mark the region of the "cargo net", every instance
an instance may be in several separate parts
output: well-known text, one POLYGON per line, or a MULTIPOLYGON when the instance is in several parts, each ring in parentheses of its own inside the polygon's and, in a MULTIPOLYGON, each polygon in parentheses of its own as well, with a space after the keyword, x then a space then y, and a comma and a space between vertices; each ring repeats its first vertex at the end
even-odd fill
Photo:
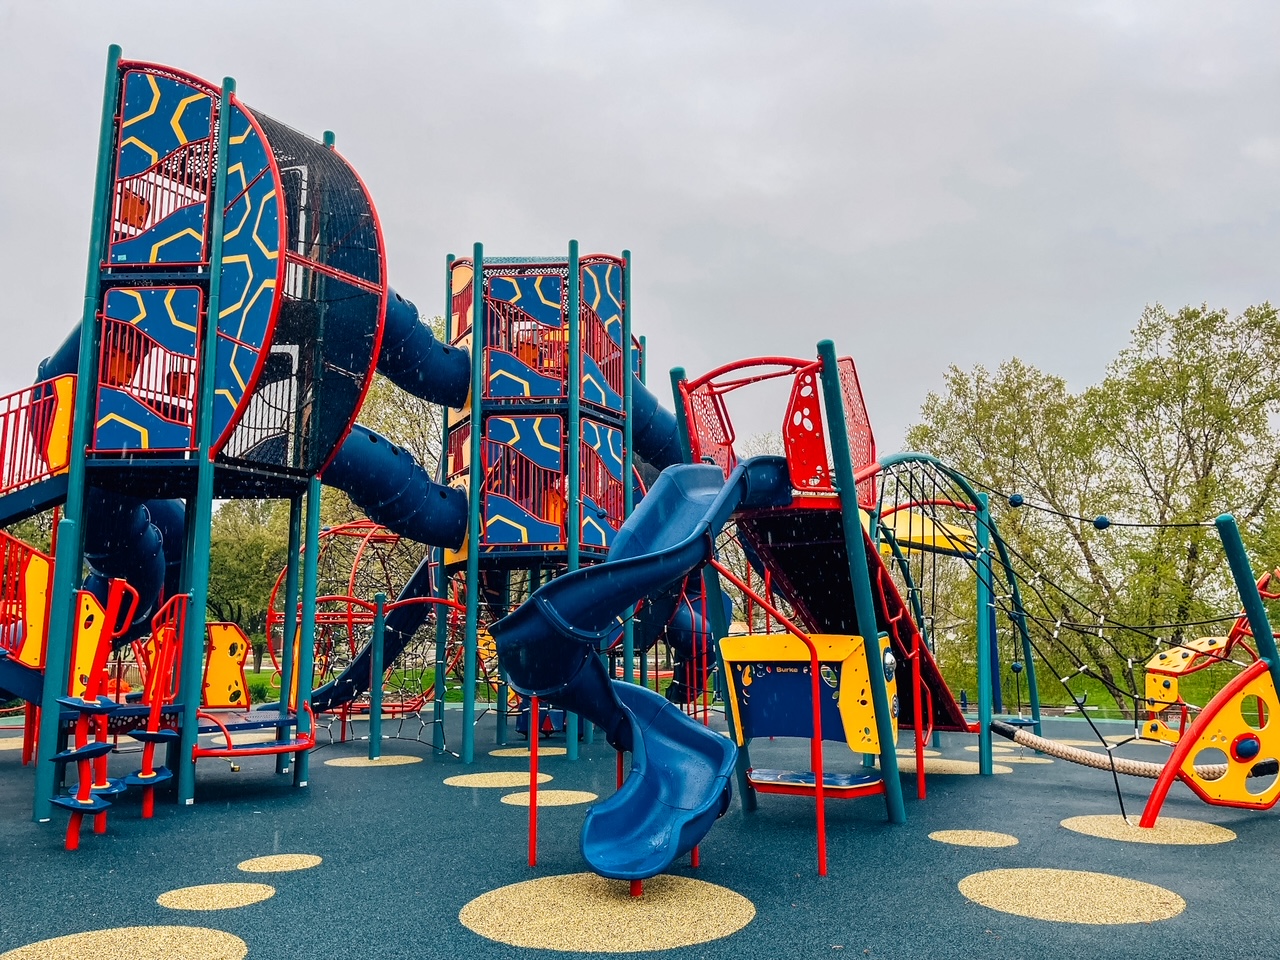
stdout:
POLYGON ((226 458, 310 473, 322 467, 347 429, 371 374, 385 291, 382 253, 375 211, 356 173, 337 152, 271 118, 256 114, 278 165, 283 188, 282 214, 285 218, 285 279, 271 351, 246 411, 222 453, 226 458))

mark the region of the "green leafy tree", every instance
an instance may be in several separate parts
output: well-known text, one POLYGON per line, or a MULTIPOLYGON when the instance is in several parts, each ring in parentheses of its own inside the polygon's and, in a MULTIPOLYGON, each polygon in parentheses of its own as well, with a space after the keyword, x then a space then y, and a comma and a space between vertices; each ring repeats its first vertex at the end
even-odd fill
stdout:
POLYGON ((1147 308, 1101 383, 1074 393, 1063 380, 1014 358, 995 370, 950 368, 941 391, 927 396, 919 424, 908 433, 908 446, 936 454, 979 483, 1006 493, 1018 492, 1046 510, 1013 509, 996 497, 992 505, 1002 534, 1021 558, 1032 589, 1023 591, 1030 610, 1044 621, 1066 621, 1057 669, 1068 672, 1074 656, 1105 681, 1123 710, 1131 706, 1119 691, 1137 689, 1138 672, 1158 636, 1174 644, 1187 638, 1186 628, 1123 631, 1108 622, 1152 625, 1177 624, 1229 614, 1238 606, 1214 530, 1204 523, 1223 511, 1234 513, 1265 563, 1274 562, 1278 542, 1275 496, 1280 473, 1280 383, 1273 373, 1280 361, 1280 337, 1274 308, 1265 303, 1236 315, 1202 306, 1171 312, 1158 305, 1147 308), (1092 519, 1100 515, 1150 527, 1096 527, 1092 519), (1065 588, 1037 590, 1033 570, 1065 588), (1082 630, 1085 616, 1107 621, 1082 630))

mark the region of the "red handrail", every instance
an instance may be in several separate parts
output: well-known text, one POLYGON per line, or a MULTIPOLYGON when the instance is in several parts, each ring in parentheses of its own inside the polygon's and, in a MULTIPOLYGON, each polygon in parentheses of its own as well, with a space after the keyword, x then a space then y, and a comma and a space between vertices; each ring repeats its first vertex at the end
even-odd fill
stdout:
MULTIPOLYGON (((755 601, 770 612, 785 629, 804 643, 810 654, 812 711, 813 715, 813 736, 811 740, 811 764, 815 778, 815 793, 819 876, 827 875, 827 862, 825 816, 825 806, 821 709, 820 664, 816 647, 811 638, 788 618, 757 595, 751 592, 749 587, 728 568, 713 557, 708 563, 722 576, 745 593, 750 593, 755 601)), ((882 771, 881 776, 896 775, 896 771, 882 771)))

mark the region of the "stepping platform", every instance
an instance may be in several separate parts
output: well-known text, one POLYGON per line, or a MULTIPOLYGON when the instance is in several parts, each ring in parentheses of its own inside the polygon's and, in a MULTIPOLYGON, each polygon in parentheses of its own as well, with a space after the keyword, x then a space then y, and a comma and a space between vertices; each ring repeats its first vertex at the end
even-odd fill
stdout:
MULTIPOLYGON (((752 769, 747 772, 748 783, 758 792, 789 795, 812 796, 816 793, 816 779, 813 771, 795 771, 768 769, 752 769)), ((824 794, 831 797, 848 798, 880 794, 884 792, 884 783, 878 771, 862 772, 825 772, 823 776, 824 794)))
POLYGON ((94 759, 112 752, 113 744, 109 741, 95 741, 78 748, 70 748, 54 755, 51 759, 59 763, 94 759))
POLYGON ((124 778, 124 783, 131 787, 152 787, 171 780, 173 775, 168 768, 162 766, 155 769, 150 777, 144 777, 140 771, 124 778))
POLYGON ((52 798, 52 803, 58 806, 74 812, 90 814, 96 814, 111 808, 111 803, 102 796, 93 794, 88 801, 82 802, 74 796, 65 795, 52 798))

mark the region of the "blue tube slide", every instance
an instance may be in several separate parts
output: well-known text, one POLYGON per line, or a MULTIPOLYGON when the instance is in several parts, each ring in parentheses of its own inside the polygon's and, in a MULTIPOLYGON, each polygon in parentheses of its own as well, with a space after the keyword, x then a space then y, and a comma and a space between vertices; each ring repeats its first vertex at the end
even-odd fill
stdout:
POLYGON ((393 290, 389 290, 382 344, 377 366, 378 372, 387 377, 401 389, 423 400, 452 407, 462 407, 467 400, 470 383, 470 357, 466 350, 444 344, 436 339, 430 327, 420 321, 417 306, 393 290))
POLYGON ((683 462, 684 458, 675 415, 661 405, 658 399, 638 378, 633 376, 632 387, 632 440, 636 453, 645 461, 660 471, 669 466, 683 462))
POLYGON ((360 424, 356 424, 321 478, 323 483, 341 490, 370 518, 400 535, 421 543, 458 548, 466 535, 468 498, 462 490, 435 483, 410 452, 360 424))
POLYGON ((736 509, 788 505, 791 501, 790 482, 784 458, 762 457, 741 462, 726 482, 718 466, 681 465, 665 470, 617 535, 605 562, 563 575, 540 588, 526 603, 491 627, 502 666, 512 687, 525 696, 537 696, 552 705, 576 712, 603 728, 612 746, 633 752, 631 772, 621 790, 589 811, 581 833, 582 854, 593 870, 603 876, 631 880, 655 876, 699 843, 728 805, 736 750, 731 741, 688 717, 663 697, 641 687, 610 680, 598 654, 615 632, 616 619, 643 599, 689 576, 711 557, 716 534, 736 509))

